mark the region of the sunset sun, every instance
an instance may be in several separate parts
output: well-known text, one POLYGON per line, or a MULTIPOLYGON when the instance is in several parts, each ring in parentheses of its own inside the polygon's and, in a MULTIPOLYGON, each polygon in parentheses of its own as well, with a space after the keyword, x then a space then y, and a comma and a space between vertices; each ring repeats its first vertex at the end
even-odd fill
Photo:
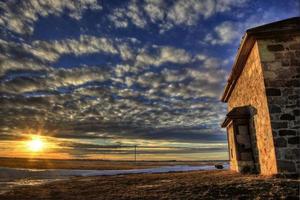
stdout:
POLYGON ((43 140, 41 138, 37 137, 36 137, 34 138, 33 138, 27 142, 27 147, 30 151, 34 152, 38 152, 42 151, 45 145, 44 144, 43 140))

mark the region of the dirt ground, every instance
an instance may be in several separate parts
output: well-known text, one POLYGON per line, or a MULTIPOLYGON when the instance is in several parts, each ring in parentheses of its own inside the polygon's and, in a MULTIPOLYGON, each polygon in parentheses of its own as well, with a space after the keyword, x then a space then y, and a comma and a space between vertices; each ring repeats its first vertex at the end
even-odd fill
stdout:
POLYGON ((157 200, 162 199, 181 199, 185 200, 190 199, 299 199, 299 189, 300 179, 287 179, 271 177, 266 177, 254 175, 244 175, 224 170, 216 171, 202 171, 178 173, 147 174, 91 177, 79 177, 64 181, 59 181, 37 186, 22 186, 0 196, 0 200, 22 200, 45 199, 82 200, 87 199, 91 200, 98 199, 114 200, 135 199, 157 200))

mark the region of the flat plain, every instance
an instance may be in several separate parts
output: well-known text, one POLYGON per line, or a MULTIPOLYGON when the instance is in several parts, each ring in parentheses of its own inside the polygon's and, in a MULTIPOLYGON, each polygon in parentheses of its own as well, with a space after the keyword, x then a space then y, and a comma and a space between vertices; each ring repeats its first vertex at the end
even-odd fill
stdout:
POLYGON ((0 195, 0 200, 30 200, 34 199, 38 200, 43 199, 53 200, 58 199, 67 200, 71 199, 80 200, 88 199, 90 200, 103 199, 108 200, 143 199, 147 200, 160 199, 221 199, 299 199, 299 187, 300 181, 296 179, 292 179, 260 176, 256 175, 243 175, 225 170, 216 170, 212 171, 200 171, 176 173, 148 174, 121 175, 113 176, 85 177, 77 177, 67 180, 53 182, 35 186, 24 186, 16 188, 4 194, 0 195))

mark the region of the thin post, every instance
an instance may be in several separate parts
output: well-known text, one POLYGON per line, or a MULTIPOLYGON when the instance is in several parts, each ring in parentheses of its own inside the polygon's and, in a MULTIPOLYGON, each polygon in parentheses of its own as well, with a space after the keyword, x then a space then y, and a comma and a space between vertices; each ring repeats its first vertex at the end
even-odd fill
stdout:
POLYGON ((135 156, 134 159, 135 157, 135 161, 136 163, 137 155, 137 145, 134 146, 134 152, 135 156))

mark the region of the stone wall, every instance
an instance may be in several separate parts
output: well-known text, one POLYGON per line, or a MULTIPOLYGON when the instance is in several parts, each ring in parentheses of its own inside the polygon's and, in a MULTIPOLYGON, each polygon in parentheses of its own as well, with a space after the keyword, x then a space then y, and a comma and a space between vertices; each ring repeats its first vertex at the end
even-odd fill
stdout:
POLYGON ((257 143, 257 149, 254 149, 254 152, 258 152, 259 161, 260 169, 261 174, 269 175, 277 173, 277 169, 274 145, 271 124, 268 106, 267 102, 266 91, 264 83, 263 73, 258 50, 258 45, 256 42, 251 51, 243 70, 231 95, 228 101, 228 109, 229 111, 235 107, 244 106, 250 105, 257 109, 257 113, 254 117, 253 122, 254 120, 255 131, 257 143))
POLYGON ((263 69, 264 79, 272 126, 272 128, 276 150, 277 166, 279 173, 293 173, 297 172, 300 173, 300 94, 300 36, 295 37, 287 37, 270 40, 259 40, 258 44, 261 61, 263 69))

